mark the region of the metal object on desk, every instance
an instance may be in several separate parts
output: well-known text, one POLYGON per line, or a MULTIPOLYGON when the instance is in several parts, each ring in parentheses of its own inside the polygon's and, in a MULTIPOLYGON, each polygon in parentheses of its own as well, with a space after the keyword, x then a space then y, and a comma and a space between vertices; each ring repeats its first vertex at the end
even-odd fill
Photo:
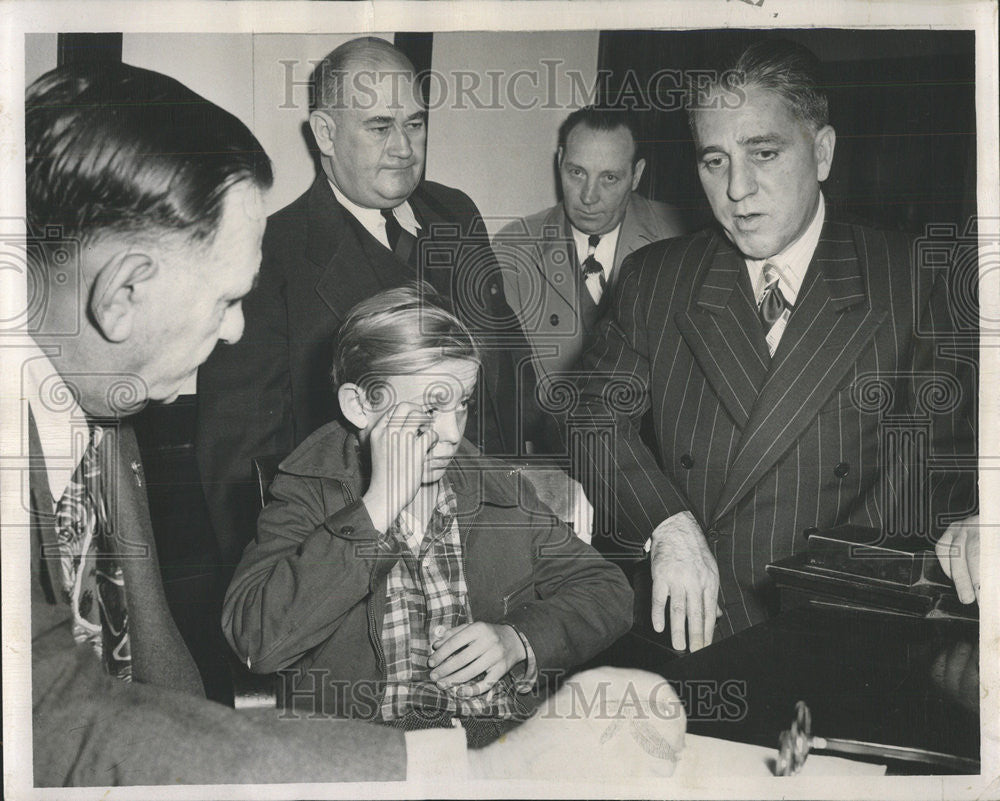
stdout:
POLYGON ((916 748, 869 743, 855 740, 816 737, 811 734, 811 714, 805 702, 799 700, 796 705, 796 715, 791 727, 780 734, 778 756, 775 763, 775 775, 782 776, 795 775, 800 772, 811 750, 823 751, 888 760, 901 760, 954 770, 967 774, 979 774, 981 769, 979 761, 953 755, 916 748))
POLYGON ((928 549, 914 550, 914 538, 884 535, 877 529, 854 526, 842 526, 811 534, 805 551, 765 567, 780 592, 782 609, 816 600, 919 617, 979 620, 978 604, 965 605, 959 601, 953 585, 941 569, 934 552, 928 549))

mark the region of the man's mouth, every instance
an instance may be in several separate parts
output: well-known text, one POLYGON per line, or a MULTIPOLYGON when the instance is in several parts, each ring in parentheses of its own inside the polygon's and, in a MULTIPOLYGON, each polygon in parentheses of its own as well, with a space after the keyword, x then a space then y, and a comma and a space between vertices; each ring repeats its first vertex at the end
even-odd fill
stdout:
POLYGON ((744 214, 733 215, 732 219, 736 228, 743 232, 751 231, 758 227, 765 216, 759 213, 750 213, 744 214))

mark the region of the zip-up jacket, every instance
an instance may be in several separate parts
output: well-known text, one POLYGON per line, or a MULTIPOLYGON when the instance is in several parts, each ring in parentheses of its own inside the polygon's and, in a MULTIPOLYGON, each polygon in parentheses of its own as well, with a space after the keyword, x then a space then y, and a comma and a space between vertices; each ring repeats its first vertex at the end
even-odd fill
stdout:
MULTIPOLYGON (((248 545, 225 597, 223 631, 237 654, 254 672, 292 671, 285 685, 285 702, 296 707, 355 717, 375 717, 386 678, 380 639, 386 599, 386 576, 400 556, 382 543, 361 499, 366 482, 356 437, 335 421, 320 428, 282 462, 270 490, 272 499, 260 514, 256 539, 248 545)), ((632 591, 621 570, 582 542, 538 500, 532 487, 515 468, 497 459, 480 456, 465 442, 446 473, 458 502, 458 525, 473 620, 512 625, 531 643, 540 676, 551 677, 583 663, 622 636, 632 625, 632 591)), ((521 697, 528 707, 532 698, 521 697)))

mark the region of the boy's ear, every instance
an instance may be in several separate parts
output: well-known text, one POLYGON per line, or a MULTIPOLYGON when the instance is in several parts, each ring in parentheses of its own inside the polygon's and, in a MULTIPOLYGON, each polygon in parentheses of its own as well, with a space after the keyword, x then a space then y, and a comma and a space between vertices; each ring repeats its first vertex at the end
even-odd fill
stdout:
POLYGON ((365 406, 365 394, 363 389, 355 383, 346 382, 338 388, 337 395, 341 411, 346 419, 359 430, 363 430, 367 427, 369 420, 369 414, 365 406))

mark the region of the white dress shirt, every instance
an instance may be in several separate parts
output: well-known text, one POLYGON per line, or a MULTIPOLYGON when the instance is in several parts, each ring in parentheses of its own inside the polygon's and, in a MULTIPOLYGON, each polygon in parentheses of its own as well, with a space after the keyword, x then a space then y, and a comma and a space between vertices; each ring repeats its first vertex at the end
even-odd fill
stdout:
MULTIPOLYGON (((602 235, 599 243, 593 255, 596 261, 601 264, 606 283, 610 284, 617 244, 621 228, 621 223, 613 229, 602 235)), ((579 230, 571 224, 571 228, 578 259, 578 263, 582 266, 590 251, 589 240, 590 235, 579 230)), ((595 274, 586 278, 586 284, 595 302, 599 304, 601 297, 600 281, 595 274)))
POLYGON ((26 353, 22 374, 25 378, 22 393, 22 402, 27 402, 35 422, 46 470, 50 492, 54 505, 58 504, 87 448, 89 437, 89 424, 82 409, 49 359, 32 339, 25 343, 26 353))
MULTIPOLYGON (((380 210, 363 207, 355 203, 345 196, 332 181, 328 181, 339 203, 357 219, 380 243, 389 249, 389 244, 386 232, 386 222, 380 210)), ((413 211, 408 201, 404 202, 393 209, 393 213, 402 228, 415 236, 419 233, 420 228, 413 211)))

